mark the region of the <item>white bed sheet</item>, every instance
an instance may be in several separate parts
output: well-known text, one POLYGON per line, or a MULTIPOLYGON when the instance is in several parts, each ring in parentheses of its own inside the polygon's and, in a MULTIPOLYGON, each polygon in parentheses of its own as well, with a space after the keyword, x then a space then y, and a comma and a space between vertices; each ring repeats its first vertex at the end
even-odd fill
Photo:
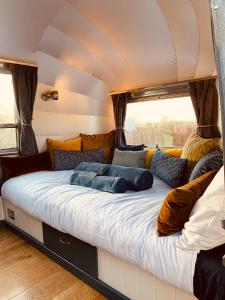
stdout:
POLYGON ((170 189, 170 187, 155 177, 153 187, 149 190, 138 192, 128 192, 124 194, 113 194, 84 187, 75 186, 69 184, 72 171, 42 172, 32 173, 8 180, 2 187, 2 197, 37 218, 59 230, 70 234, 93 245, 104 249, 115 255, 133 263, 152 273, 162 279, 188 292, 193 293, 193 279, 195 264, 197 257, 198 250, 184 250, 176 247, 176 240, 180 234, 179 233, 168 237, 158 237, 156 230, 156 225, 157 215, 164 198, 170 189))

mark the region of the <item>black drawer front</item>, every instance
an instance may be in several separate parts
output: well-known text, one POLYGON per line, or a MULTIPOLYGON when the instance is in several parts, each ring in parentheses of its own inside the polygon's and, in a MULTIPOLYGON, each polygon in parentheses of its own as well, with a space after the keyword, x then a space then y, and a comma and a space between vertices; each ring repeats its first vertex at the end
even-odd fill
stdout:
POLYGON ((74 265, 92 276, 98 278, 97 248, 76 238, 68 234, 63 233, 55 229, 44 223, 43 224, 43 233, 44 243, 46 247, 47 247, 68 261, 74 265))

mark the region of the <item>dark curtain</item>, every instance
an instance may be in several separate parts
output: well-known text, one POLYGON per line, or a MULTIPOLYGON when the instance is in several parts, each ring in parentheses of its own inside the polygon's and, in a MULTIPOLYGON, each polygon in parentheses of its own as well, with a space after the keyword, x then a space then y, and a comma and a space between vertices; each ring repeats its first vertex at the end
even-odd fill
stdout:
POLYGON ((197 128, 197 134, 204 138, 214 138, 221 137, 217 124, 218 122, 218 94, 216 84, 216 79, 208 79, 189 83, 190 90, 190 94, 195 113, 197 120, 198 127, 197 128))
POLYGON ((32 155, 38 153, 37 145, 31 122, 32 122, 33 109, 35 98, 37 86, 38 79, 37 74, 37 67, 15 64, 7 64, 6 67, 12 74, 16 104, 18 112, 20 118, 19 133, 19 145, 20 155, 25 156, 32 155))
POLYGON ((126 140, 124 130, 124 126, 126 114, 126 109, 128 100, 130 97, 130 93, 126 92, 127 93, 115 94, 111 96, 112 98, 114 114, 115 123, 116 127, 115 140, 115 147, 119 147, 127 145, 126 144, 126 140))

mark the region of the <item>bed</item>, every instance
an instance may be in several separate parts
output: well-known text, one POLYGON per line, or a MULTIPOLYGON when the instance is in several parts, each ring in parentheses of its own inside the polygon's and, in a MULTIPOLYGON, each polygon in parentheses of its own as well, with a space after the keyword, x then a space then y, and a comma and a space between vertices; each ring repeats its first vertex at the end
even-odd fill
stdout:
MULTIPOLYGON (((73 186, 69 184, 72 171, 44 171, 28 174, 10 179, 3 185, 2 192, 4 206, 11 205, 35 220, 27 223, 36 225, 36 237, 42 242, 41 222, 43 222, 60 231, 68 234, 96 247, 98 251, 98 277, 121 292, 126 294, 126 284, 123 280, 124 270, 134 270, 130 273, 134 277, 131 281, 139 278, 139 285, 135 282, 136 290, 128 291, 126 296, 135 299, 149 299, 145 297, 139 297, 139 292, 142 280, 154 286, 155 299, 163 299, 163 293, 152 280, 152 274, 164 282, 168 283, 166 290, 167 295, 171 294, 171 299, 193 299, 191 295, 185 293, 193 294, 193 280, 198 250, 184 250, 176 247, 176 241, 179 237, 180 233, 165 237, 158 237, 156 230, 156 220, 158 212, 165 196, 171 188, 155 176, 153 186, 150 190, 138 192, 127 192, 123 194, 111 194, 84 187, 73 186), (118 275, 115 282, 109 278, 114 276, 110 272, 118 275), (109 270, 110 261, 114 261, 113 270, 109 270), (178 288, 172 288, 172 292, 167 291, 170 284, 178 288), (186 292, 174 292, 181 289, 186 292), (183 293, 182 298, 179 293, 183 293)), ((34 235, 31 230, 29 234, 34 235)))

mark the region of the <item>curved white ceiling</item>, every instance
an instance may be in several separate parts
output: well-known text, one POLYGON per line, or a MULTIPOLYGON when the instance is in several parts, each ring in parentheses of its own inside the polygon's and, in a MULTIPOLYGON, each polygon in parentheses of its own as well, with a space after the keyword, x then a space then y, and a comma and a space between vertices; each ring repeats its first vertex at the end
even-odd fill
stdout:
POLYGON ((0 56, 31 60, 36 60, 40 68, 40 77, 42 82, 48 84, 54 84, 59 81, 64 83, 67 89, 72 90, 78 86, 83 94, 82 81, 91 85, 88 93, 96 95, 96 89, 99 85, 105 89, 105 83, 110 90, 123 90, 165 83, 192 79, 210 76, 215 73, 215 65, 211 31, 209 0, 86 0, 0 0, 0 56), (80 82, 77 86, 76 79, 80 75, 80 82))

